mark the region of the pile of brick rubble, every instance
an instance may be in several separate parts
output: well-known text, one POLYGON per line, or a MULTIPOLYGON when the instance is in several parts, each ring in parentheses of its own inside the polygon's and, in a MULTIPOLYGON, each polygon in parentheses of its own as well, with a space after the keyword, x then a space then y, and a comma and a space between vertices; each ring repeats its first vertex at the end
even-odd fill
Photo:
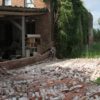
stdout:
POLYGON ((97 67, 98 64, 99 66, 99 60, 94 60, 74 59, 72 60, 59 61, 49 62, 28 66, 24 67, 26 68, 21 68, 8 71, 7 70, 8 75, 1 75, 0 78, 0 100, 100 100, 100 86, 92 83, 91 80, 91 76, 93 75, 94 71, 97 67))

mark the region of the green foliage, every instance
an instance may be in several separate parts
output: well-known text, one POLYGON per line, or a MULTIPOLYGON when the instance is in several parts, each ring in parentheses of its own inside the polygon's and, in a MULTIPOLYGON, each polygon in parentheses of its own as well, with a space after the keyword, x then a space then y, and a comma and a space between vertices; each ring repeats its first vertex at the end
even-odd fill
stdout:
POLYGON ((83 45, 87 44, 88 30, 88 12, 84 7, 81 1, 79 0, 60 0, 59 3, 60 7, 59 5, 58 11, 59 13, 57 22, 56 29, 55 33, 58 33, 54 36, 56 37, 56 42, 55 40, 56 44, 57 50, 57 55, 59 58, 68 57, 72 57, 79 56, 81 53, 81 49, 83 45))
MULTIPOLYGON (((73 57, 80 56, 81 52, 81 48, 86 44, 87 44, 88 32, 88 24, 89 14, 88 12, 83 5, 83 4, 81 0, 54 0, 50 1, 52 2, 52 7, 54 15, 54 19, 55 31, 54 38, 57 50, 57 56, 60 58, 69 57, 73 57)), ((43 0, 46 2, 49 0, 43 0)))
POLYGON ((94 42, 89 48, 88 44, 87 46, 83 46, 85 47, 81 50, 81 53, 79 57, 86 58, 99 58, 100 56, 100 42, 94 42))
POLYGON ((71 37, 71 31, 70 33, 71 24, 70 23, 72 22, 73 16, 73 12, 72 3, 67 0, 61 0, 59 4, 60 5, 59 10, 59 16, 57 22, 57 32, 55 32, 59 34, 56 34, 57 40, 56 38, 57 47, 57 51, 58 57, 63 58, 64 57, 68 57, 66 56, 71 53, 68 52, 70 52, 72 48, 68 47, 70 45, 67 43, 71 42, 69 40, 71 37))
POLYGON ((44 0, 42 1, 47 2, 49 0, 44 0))
POLYGON ((100 25, 100 17, 98 20, 98 24, 100 25))
POLYGON ((93 82, 96 83, 98 85, 100 85, 100 77, 99 77, 93 82))
POLYGON ((96 42, 100 42, 100 29, 93 29, 94 37, 94 41, 96 42))

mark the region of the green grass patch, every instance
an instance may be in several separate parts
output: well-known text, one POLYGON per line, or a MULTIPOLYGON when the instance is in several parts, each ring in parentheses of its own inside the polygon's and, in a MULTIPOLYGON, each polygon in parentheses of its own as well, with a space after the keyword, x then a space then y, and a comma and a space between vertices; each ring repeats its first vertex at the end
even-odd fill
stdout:
POLYGON ((100 85, 100 77, 99 77, 93 82, 96 83, 98 85, 100 85))
POLYGON ((89 46, 91 47, 85 46, 83 49, 81 55, 81 57, 92 58, 99 58, 100 56, 100 42, 95 42, 97 43, 93 43, 93 45, 89 46))

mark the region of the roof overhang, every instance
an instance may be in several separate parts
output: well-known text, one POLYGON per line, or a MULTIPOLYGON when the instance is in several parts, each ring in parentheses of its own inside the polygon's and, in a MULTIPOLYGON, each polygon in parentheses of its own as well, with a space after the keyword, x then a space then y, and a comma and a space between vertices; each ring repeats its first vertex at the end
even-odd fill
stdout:
POLYGON ((16 15, 19 16, 26 16, 39 15, 44 14, 48 12, 48 9, 46 8, 30 8, 18 7, 4 6, 0 6, 0 13, 1 17, 2 15, 6 16, 4 15, 9 15, 13 16, 11 15, 16 16, 16 15))

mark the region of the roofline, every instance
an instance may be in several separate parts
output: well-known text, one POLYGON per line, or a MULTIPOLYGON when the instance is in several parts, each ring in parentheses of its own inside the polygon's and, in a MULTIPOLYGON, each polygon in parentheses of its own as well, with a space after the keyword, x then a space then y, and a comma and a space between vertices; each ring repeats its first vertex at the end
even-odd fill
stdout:
POLYGON ((37 15, 45 14, 49 11, 48 10, 47 8, 30 8, 22 7, 18 7, 14 6, 16 7, 8 6, 0 6, 0 15, 19 15, 23 16, 24 14, 24 16, 37 15))
POLYGON ((15 7, 9 6, 0 6, 0 11, 6 11, 19 12, 43 12, 44 13, 48 12, 48 9, 46 8, 29 8, 23 7, 19 7, 13 6, 15 7))

